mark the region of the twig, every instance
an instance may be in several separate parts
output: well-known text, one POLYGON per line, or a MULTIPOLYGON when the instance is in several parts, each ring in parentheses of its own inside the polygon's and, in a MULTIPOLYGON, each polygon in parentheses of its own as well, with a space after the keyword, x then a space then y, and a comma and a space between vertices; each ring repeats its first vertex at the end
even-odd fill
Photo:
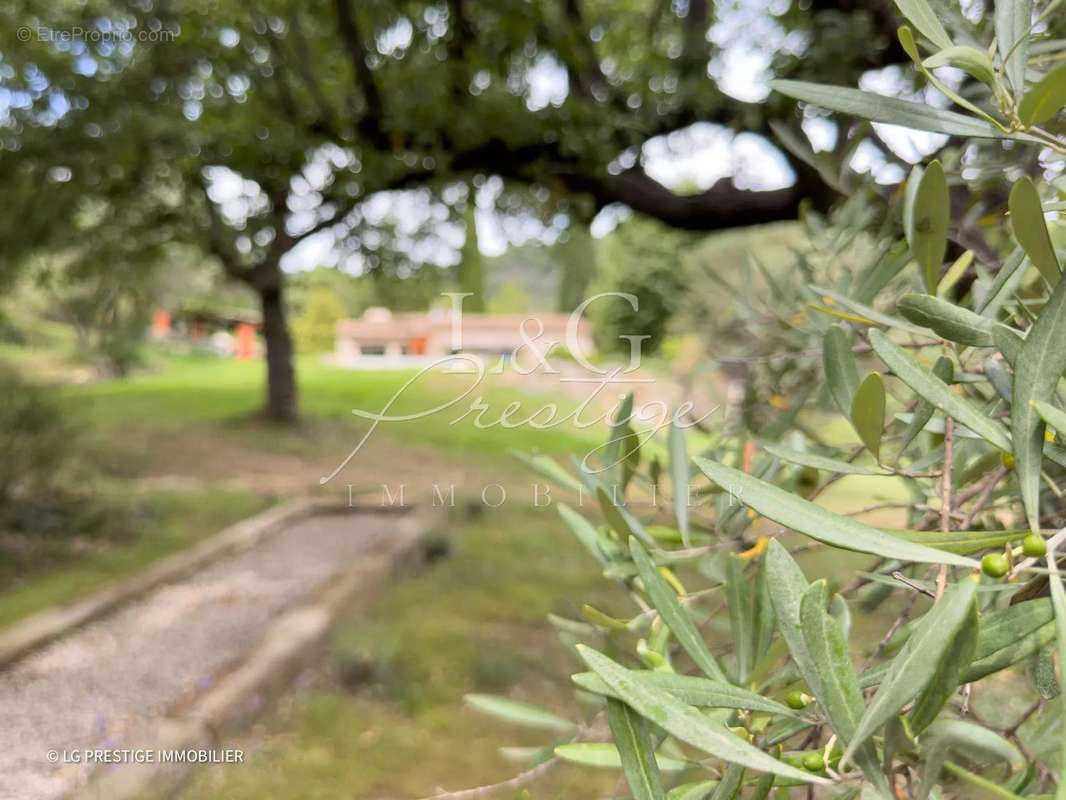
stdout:
POLYGON ((977 515, 983 509, 996 486, 1007 473, 1006 467, 1000 466, 989 473, 980 484, 982 488, 980 492, 977 496, 973 506, 967 513, 961 524, 962 530, 968 530, 972 524, 977 515))
POLYGON ((557 756, 553 756, 547 760, 526 771, 500 782, 452 792, 439 792, 421 799, 424 800, 472 800, 479 798, 488 797, 504 791, 518 789, 544 775, 557 765, 560 760, 557 756))
MULTIPOLYGON (((945 533, 949 532, 951 528, 952 496, 953 447, 954 429, 954 418, 948 415, 945 420, 944 453, 944 463, 941 482, 941 530, 945 533)), ((947 578, 947 564, 941 564, 937 575, 935 600, 938 601, 942 598, 946 588, 947 578)))
POLYGON ((937 599, 937 594, 925 587, 913 581, 898 570, 892 573, 892 577, 915 591, 922 593, 934 599, 937 599))
POLYGON ((1043 698, 1040 698, 1030 706, 1025 712, 1022 717, 1009 727, 1003 731, 1003 735, 1009 738, 1013 738, 1018 731, 1041 707, 1045 702, 1043 698))
MULTIPOLYGON (((553 756, 545 761, 513 777, 500 782, 450 792, 439 789, 435 794, 421 798, 421 800, 473 800, 490 796, 509 790, 516 790, 546 774, 562 760, 558 756, 553 756)), ((601 730, 604 713, 600 711, 587 725, 582 727, 574 737, 574 742, 604 740, 606 733, 601 730)))

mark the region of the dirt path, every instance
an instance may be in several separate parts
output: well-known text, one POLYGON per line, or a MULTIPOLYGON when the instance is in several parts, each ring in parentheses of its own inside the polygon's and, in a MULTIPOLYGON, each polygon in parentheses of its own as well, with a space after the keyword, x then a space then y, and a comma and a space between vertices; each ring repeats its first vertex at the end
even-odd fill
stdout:
POLYGON ((274 618, 300 602, 400 524, 394 516, 361 512, 318 516, 293 523, 250 550, 216 562, 190 578, 160 587, 139 601, 52 644, 0 672, 0 790, 2 800, 41 800, 66 796, 83 784, 90 770, 84 765, 50 763, 49 753, 99 748, 135 749, 147 746, 170 713, 175 713, 198 692, 205 690, 255 644, 274 618))

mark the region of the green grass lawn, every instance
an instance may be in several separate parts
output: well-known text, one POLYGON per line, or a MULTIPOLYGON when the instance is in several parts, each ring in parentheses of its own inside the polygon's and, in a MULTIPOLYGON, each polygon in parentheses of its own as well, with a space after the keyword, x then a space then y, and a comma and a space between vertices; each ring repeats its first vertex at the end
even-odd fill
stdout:
POLYGON ((267 507, 273 502, 271 498, 239 490, 208 489, 204 490, 147 492, 136 501, 131 524, 132 533, 116 542, 101 542, 94 551, 80 555, 58 552, 48 562, 30 570, 16 573, 8 561, 0 571, 4 587, 0 595, 0 628, 9 625, 46 608, 71 602, 124 577, 137 573, 153 562, 190 546, 230 525, 267 507))
MULTIPOLYGON (((306 357, 297 361, 300 411, 307 425, 333 424, 354 434, 365 432, 370 422, 353 414, 353 410, 402 416, 411 415, 417 418, 382 423, 375 434, 401 442, 428 446, 467 456, 494 458, 515 449, 555 453, 572 452, 591 440, 589 434, 569 424, 538 430, 528 425, 483 427, 469 411, 473 401, 481 396, 491 409, 483 415, 483 422, 496 421, 509 403, 520 402, 526 416, 547 403, 559 403, 561 417, 578 405, 547 396, 529 394, 500 384, 491 377, 475 387, 474 376, 429 374, 403 387, 416 376, 416 371, 360 371, 326 366, 318 357, 306 357), (402 389, 397 401, 388 407, 390 400, 402 389)), ((72 403, 84 410, 92 422, 106 428, 130 424, 156 424, 175 427, 196 424, 222 425, 260 439, 249 443, 269 447, 286 439, 286 432, 276 427, 246 424, 262 406, 264 371, 262 362, 241 362, 206 357, 168 358, 166 368, 156 373, 67 389, 72 403)))
MULTIPOLYGON (((101 484, 131 511, 119 536, 103 535, 74 547, 60 539, 37 546, 41 557, 33 565, 9 559, 0 568, 0 627, 50 605, 67 603, 200 540, 273 502, 275 492, 259 487, 216 486, 203 476, 215 456, 228 456, 227 476, 238 478, 250 466, 260 466, 276 454, 341 459, 368 426, 350 413, 353 408, 381 411, 413 372, 360 372, 326 367, 313 358, 300 362, 298 371, 303 422, 292 430, 256 421, 263 390, 263 364, 191 357, 164 359, 162 370, 128 379, 59 387, 81 432, 82 458, 105 477, 101 484), (180 491, 141 490, 135 481, 148 473, 203 483, 180 491), (184 445, 200 439, 202 448, 182 458, 184 445)), ((410 445, 441 454, 443 465, 477 461, 488 473, 511 464, 510 451, 574 452, 590 446, 583 433, 568 425, 538 432, 525 426, 480 428, 469 417, 451 425, 467 408, 472 395, 464 403, 422 418, 382 425, 374 436, 399 448, 410 445)), ((394 413, 410 414, 446 404, 471 386, 469 376, 433 376, 413 386, 397 400, 394 413)), ((532 410, 549 399, 526 396, 516 390, 490 384, 477 391, 495 411, 519 399, 532 410)), ((281 461, 275 470, 293 469, 291 462, 281 461)), ((389 465, 382 466, 381 475, 389 475, 389 465)))
MULTIPOLYGON (((81 457, 102 472, 107 492, 119 495, 130 510, 122 535, 105 535, 78 548, 59 540, 42 545, 33 568, 9 559, 0 568, 0 627, 50 605, 67 603, 202 539, 272 503, 270 490, 206 484, 176 491, 142 491, 133 481, 149 473, 198 480, 196 458, 178 459, 183 444, 199 437, 209 455, 216 448, 230 451, 233 477, 238 478, 244 464, 261 464, 269 454, 284 453, 316 457, 330 451, 337 460, 356 443, 368 424, 350 414, 352 409, 381 411, 392 395, 412 376, 406 372, 360 372, 326 367, 310 359, 299 366, 304 423, 293 430, 258 423, 254 416, 262 399, 262 364, 230 362, 215 358, 175 358, 166 360, 164 370, 125 380, 59 387, 80 430, 86 451, 81 457)), ((465 412, 465 406, 426 417, 384 425, 373 435, 402 446, 408 443, 448 454, 448 459, 484 462, 486 470, 507 459, 509 450, 577 451, 586 440, 570 427, 535 432, 526 427, 482 430, 468 419, 453 426, 448 422, 465 412)), ((413 389, 397 403, 400 414, 446 403, 469 384, 469 379, 434 376, 420 389, 413 389)), ((514 400, 540 405, 544 398, 526 399, 515 390, 488 385, 483 395, 495 410, 514 400)))

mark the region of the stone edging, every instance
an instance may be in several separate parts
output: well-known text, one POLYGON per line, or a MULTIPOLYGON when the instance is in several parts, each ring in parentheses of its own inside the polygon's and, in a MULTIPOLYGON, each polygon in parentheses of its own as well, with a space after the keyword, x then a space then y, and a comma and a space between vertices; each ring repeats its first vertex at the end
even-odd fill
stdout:
MULTIPOLYGON (((420 539, 431 523, 427 516, 413 512, 403 512, 404 522, 313 595, 310 600, 280 616, 235 669, 225 674, 214 687, 204 693, 177 717, 169 718, 154 741, 141 743, 142 749, 169 750, 217 749, 226 736, 236 732, 289 686, 294 678, 317 657, 340 613, 371 600, 391 576, 415 566, 421 559, 420 539)), ((131 800, 172 797, 188 777, 193 764, 130 764, 94 773, 87 786, 77 790, 73 798, 108 800, 131 800)), ((392 515, 398 512, 385 509, 376 512, 392 515)))
POLYGON ((0 632, 0 668, 161 585, 186 576, 219 558, 251 547, 291 522, 320 510, 337 506, 336 502, 313 498, 298 498, 273 507, 228 527, 193 546, 156 562, 144 570, 107 586, 71 603, 37 612, 0 632))

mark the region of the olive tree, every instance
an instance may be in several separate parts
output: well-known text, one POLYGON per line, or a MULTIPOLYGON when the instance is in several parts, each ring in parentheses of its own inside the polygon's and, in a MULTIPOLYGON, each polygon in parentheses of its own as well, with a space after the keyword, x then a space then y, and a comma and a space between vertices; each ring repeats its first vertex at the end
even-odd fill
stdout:
MULTIPOLYGON (((781 295, 793 299, 791 358, 814 357, 803 369, 818 390, 793 396, 782 426, 696 435, 678 413, 663 432, 643 431, 631 397, 618 407, 607 447, 567 468, 540 455, 529 462, 542 474, 598 508, 592 520, 572 504, 558 506, 561 518, 608 579, 619 582, 635 606, 631 612, 585 607, 583 620, 552 618, 580 666, 571 679, 590 713, 568 719, 500 697, 470 696, 472 706, 546 732, 544 748, 530 752, 530 769, 497 788, 514 789, 562 761, 621 769, 633 798, 895 798, 1066 797, 1066 723, 1059 683, 1066 658, 1066 599, 1057 552, 1066 538, 1066 510, 1060 485, 1066 472, 1066 406, 1061 390, 1066 364, 1066 284, 1046 216, 1061 212, 1066 77, 1061 43, 1040 38, 1059 4, 997 3, 988 26, 973 29, 959 12, 920 0, 896 0, 906 21, 898 40, 921 75, 957 107, 948 109, 848 88, 779 81, 776 91, 836 113, 960 138, 966 146, 913 169, 899 197, 882 205, 903 235, 868 263, 832 273, 832 286, 802 282, 781 295), (1006 212, 979 222, 986 245, 948 257, 949 242, 968 226, 966 153, 994 153, 1006 212), (902 485, 908 494, 844 514, 828 508, 827 490, 858 478, 902 485), (814 437, 801 420, 834 429, 818 400, 824 399, 848 435, 814 437), (883 527, 867 514, 894 510, 897 527, 883 527)), ((859 223, 836 220, 839 236, 853 235, 859 223)))

